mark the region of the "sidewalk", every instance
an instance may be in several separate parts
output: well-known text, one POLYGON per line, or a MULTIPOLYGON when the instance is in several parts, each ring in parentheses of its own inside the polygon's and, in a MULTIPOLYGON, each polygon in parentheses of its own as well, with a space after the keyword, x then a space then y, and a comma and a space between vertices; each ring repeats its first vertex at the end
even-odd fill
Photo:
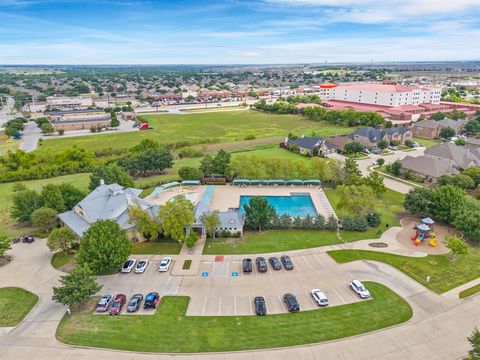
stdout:
POLYGON ((206 235, 202 235, 193 248, 188 248, 185 243, 184 243, 171 271, 171 275, 176 276, 190 276, 198 274, 202 258, 203 249, 205 245, 206 239, 206 235), (186 260, 191 260, 191 264, 189 269, 183 269, 183 265, 186 260))

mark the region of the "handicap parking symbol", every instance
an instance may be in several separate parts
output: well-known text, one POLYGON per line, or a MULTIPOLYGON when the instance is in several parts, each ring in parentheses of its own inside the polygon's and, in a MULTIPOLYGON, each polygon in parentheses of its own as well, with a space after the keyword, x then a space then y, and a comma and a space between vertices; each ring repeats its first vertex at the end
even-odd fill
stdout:
POLYGON ((202 277, 208 277, 208 272, 202 272, 202 277))
POLYGON ((233 277, 237 277, 238 276, 238 272, 232 272, 231 275, 233 277))

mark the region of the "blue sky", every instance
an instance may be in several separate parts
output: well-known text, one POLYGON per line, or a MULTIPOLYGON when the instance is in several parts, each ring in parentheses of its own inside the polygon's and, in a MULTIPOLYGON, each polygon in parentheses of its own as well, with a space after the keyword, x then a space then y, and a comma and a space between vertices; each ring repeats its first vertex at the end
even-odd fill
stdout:
POLYGON ((236 64, 407 61, 480 60, 480 11, 479 0, 266 0, 243 1, 239 0, 210 1, 198 0, 155 1, 129 0, 122 1, 102 0, 65 1, 56 0, 0 0, 0 64, 236 64))

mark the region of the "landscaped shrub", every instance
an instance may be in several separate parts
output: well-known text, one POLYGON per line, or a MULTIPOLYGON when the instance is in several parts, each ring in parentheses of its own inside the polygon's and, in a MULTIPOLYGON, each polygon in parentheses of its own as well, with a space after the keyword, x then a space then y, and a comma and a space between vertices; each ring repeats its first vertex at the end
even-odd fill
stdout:
POLYGON ((381 218, 380 214, 376 212, 373 212, 366 215, 366 220, 369 226, 372 227, 378 227, 381 223, 381 218))
POLYGON ((366 231, 369 227, 369 225, 367 221, 364 217, 346 217, 341 219, 341 222, 342 230, 351 231, 366 231))
POLYGON ((182 147, 179 151, 179 157, 182 158, 192 158, 201 157, 205 154, 203 150, 197 149, 193 147, 185 146, 186 147, 182 147))

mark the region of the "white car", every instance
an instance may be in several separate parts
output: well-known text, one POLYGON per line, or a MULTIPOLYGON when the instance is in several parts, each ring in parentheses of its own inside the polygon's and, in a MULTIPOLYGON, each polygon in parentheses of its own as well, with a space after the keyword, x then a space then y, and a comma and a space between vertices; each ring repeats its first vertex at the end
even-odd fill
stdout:
POLYGON ((162 259, 159 265, 159 272, 166 272, 168 271, 171 264, 172 260, 170 257, 166 257, 162 259))
POLYGON ((134 259, 128 259, 124 264, 121 270, 122 273, 130 273, 134 266, 135 266, 136 260, 134 259))
POLYGON ((355 292, 356 292, 359 297, 363 299, 366 299, 370 297, 370 293, 369 292, 361 282, 357 280, 352 280, 350 283, 350 288, 355 292))
POLYGON ((145 272, 146 269, 148 265, 149 261, 145 259, 143 260, 139 260, 135 268, 135 273, 141 273, 145 272))
POLYGON ((319 306, 328 306, 329 304, 329 302, 325 294, 319 289, 314 289, 311 291, 311 295, 314 300, 317 304, 319 306))

